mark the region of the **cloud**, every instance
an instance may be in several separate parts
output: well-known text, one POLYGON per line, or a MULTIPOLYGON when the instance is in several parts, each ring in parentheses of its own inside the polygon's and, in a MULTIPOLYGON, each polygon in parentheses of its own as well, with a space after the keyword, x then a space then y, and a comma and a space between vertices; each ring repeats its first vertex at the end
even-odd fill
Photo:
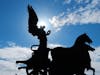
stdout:
POLYGON ((74 0, 78 3, 82 3, 83 2, 87 3, 91 0, 74 0))
POLYGON ((52 49, 56 47, 66 47, 64 45, 56 44, 48 44, 48 48, 52 49))
MULTIPOLYGON (((94 67, 96 71, 96 74, 94 75, 100 75, 100 61, 97 60, 100 60, 100 46, 96 47, 95 46, 95 51, 94 52, 90 52, 91 59, 92 61, 91 60, 92 64, 92 67, 94 67)), ((93 75, 91 73, 87 72, 89 75, 93 75)), ((91 71, 90 70, 90 72, 91 72, 91 71)))
POLYGON ((8 41, 7 43, 9 47, 13 47, 16 46, 16 43, 12 42, 13 41, 8 41))
POLYGON ((72 1, 70 0, 65 0, 64 3, 65 5, 67 3, 68 4, 72 1))
MULTIPOLYGON (((21 65, 17 65, 15 62, 18 60, 26 60, 30 58, 32 53, 32 50, 31 52, 30 48, 23 47, 19 46, 16 46, 16 43, 12 42, 8 42, 8 44, 9 46, 2 48, 0 48, 0 74, 5 75, 16 75, 14 74, 22 75, 26 75, 26 71, 24 70, 20 70, 20 71, 16 68, 19 68, 17 67, 21 65)), ((48 47, 51 48, 57 47, 62 45, 56 44, 49 44, 48 47)), ((52 61, 50 54, 49 52, 49 57, 52 61)))
POLYGON ((93 57, 95 57, 93 60, 96 62, 100 62, 100 46, 95 48, 96 49, 94 53, 93 52, 93 57))
MULTIPOLYGON (((0 74, 5 75, 16 75, 14 74, 22 75, 26 75, 26 74, 25 70, 19 70, 17 69, 19 65, 16 65, 15 61, 16 62, 18 60, 26 60, 30 58, 32 53, 32 50, 31 52, 30 48, 23 47, 19 46, 10 46, 8 47, 0 48, 0 74)), ((94 52, 90 52, 90 53, 92 60, 92 65, 96 70, 96 75, 100 75, 100 46, 95 48, 96 49, 94 52)), ((54 48, 60 46, 58 47, 63 47, 61 46, 65 47, 65 46, 58 44, 50 44, 49 43, 48 48, 54 48)), ((89 74, 87 75, 91 75, 91 72, 86 72, 89 74)), ((50 58, 51 58, 50 54, 49 57, 50 58)))
POLYGON ((31 57, 31 50, 28 48, 17 46, 12 46, 14 47, 9 47, 1 48, 0 51, 0 74, 5 75, 15 75, 16 73, 22 75, 26 75, 24 70, 21 71, 21 72, 17 70, 17 66, 15 62, 18 60, 25 60, 31 57))
MULTIPOLYGON (((90 24, 88 23, 93 24, 97 23, 100 24, 100 16, 99 18, 100 14, 100 7, 99 3, 100 5, 100 0, 92 0, 91 2, 88 0, 84 1, 86 0, 76 0, 79 5, 80 3, 79 7, 75 6, 73 6, 73 12, 72 9, 67 9, 66 12, 62 12, 61 14, 54 16, 50 19, 49 20, 49 21, 51 24, 55 29, 60 28, 66 25, 76 25, 81 24, 79 25, 86 24, 90 24), (85 6, 81 6, 84 5, 85 4, 85 6)), ((67 1, 69 0, 64 0, 67 1)))

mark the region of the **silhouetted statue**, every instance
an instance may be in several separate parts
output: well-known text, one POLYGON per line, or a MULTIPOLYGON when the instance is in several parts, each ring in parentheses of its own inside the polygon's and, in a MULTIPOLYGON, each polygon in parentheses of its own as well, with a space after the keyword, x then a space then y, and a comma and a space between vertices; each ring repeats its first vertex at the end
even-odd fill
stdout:
POLYGON ((28 22, 29 26, 29 30, 28 30, 33 36, 37 35, 38 28, 37 25, 38 19, 36 14, 32 7, 33 6, 28 5, 28 9, 29 17, 28 22))
POLYGON ((33 46, 38 46, 38 49, 37 50, 33 50, 32 57, 27 60, 21 61, 16 61, 16 63, 21 63, 26 64, 26 67, 25 67, 22 66, 17 69, 26 69, 26 71, 27 75, 47 75, 48 72, 49 74, 50 75, 75 75, 73 74, 78 75, 85 75, 84 71, 85 69, 89 70, 89 69, 93 71, 93 75, 95 74, 95 69, 91 67, 91 59, 88 51, 92 51, 96 50, 89 45, 89 44, 93 42, 92 41, 85 32, 84 34, 83 34, 78 37, 75 42, 73 46, 68 48, 61 47, 57 47, 53 49, 52 49, 47 48, 47 35, 49 35, 51 31, 49 29, 47 32, 44 30, 45 26, 40 26, 40 27, 39 29, 37 25, 38 19, 38 18, 33 8, 31 7, 33 6, 28 5, 28 11, 29 15, 28 24, 28 28, 29 34, 30 32, 33 36, 37 36, 39 40, 39 45, 32 45, 31 48, 31 50, 33 46), (52 60, 53 58, 52 63, 48 58, 48 54, 50 50, 51 50, 52 60), (30 68, 33 71, 29 72, 30 68))
POLYGON ((40 41, 39 49, 40 47, 47 48, 47 37, 46 36, 50 34, 51 31, 49 29, 48 32, 45 32, 44 27, 45 29, 45 26, 41 26, 39 29, 37 25, 38 19, 38 18, 35 12, 32 7, 33 6, 28 5, 29 18, 28 22, 29 26, 29 31, 33 36, 37 36, 40 41))
POLYGON ((72 47, 68 48, 59 47, 55 48, 51 51, 52 58, 53 60, 51 65, 50 74, 51 75, 71 75, 75 74, 80 75, 85 75, 84 70, 86 69, 90 69, 94 71, 93 74, 95 71, 91 66, 91 61, 90 56, 88 52, 89 50, 93 51, 95 49, 86 44, 87 43, 92 43, 92 40, 85 34, 83 34, 81 35, 76 39, 75 43, 72 47))
POLYGON ((29 14, 29 23, 28 21, 29 27, 29 31, 33 36, 37 36, 39 40, 40 43, 38 49, 37 53, 34 54, 37 55, 37 60, 40 60, 40 64, 43 68, 49 61, 48 57, 49 49, 47 47, 47 35, 51 34, 50 33, 50 30, 47 31, 49 32, 45 32, 44 27, 45 29, 45 26, 41 26, 39 29, 37 26, 38 19, 36 14, 32 7, 30 6, 28 6, 29 14))
POLYGON ((88 51, 94 51, 95 49, 91 47, 89 46, 91 45, 87 45, 93 42, 92 41, 85 32, 84 34, 80 35, 77 39, 74 46, 77 50, 79 54, 80 55, 76 58, 80 57, 79 58, 77 61, 79 61, 79 66, 78 64, 79 68, 79 74, 76 74, 78 75, 82 74, 80 75, 85 75, 84 70, 87 69, 88 70, 89 69, 93 70, 93 75, 94 75, 95 71, 96 70, 92 68, 91 65, 91 59, 88 51), (87 40, 87 42, 84 41, 87 40))
POLYGON ((36 61, 34 61, 35 59, 33 54, 32 57, 29 59, 28 60, 24 60, 24 61, 16 61, 16 63, 22 63, 28 65, 26 67, 20 67, 18 68, 20 70, 20 69, 26 69, 26 73, 27 73, 27 75, 31 74, 27 71, 31 69, 34 70, 34 68, 33 67, 36 67, 37 65, 35 65, 36 61), (34 64, 34 65, 33 64, 34 64))
POLYGON ((87 75, 84 73, 85 69, 94 71, 93 72, 93 75, 95 75, 95 69, 91 67, 91 59, 88 51, 94 51, 95 49, 86 44, 82 44, 84 45, 81 45, 80 49, 80 53, 79 58, 80 56, 79 61, 80 61, 79 66, 79 68, 80 66, 79 71, 77 75, 84 74, 82 75, 87 75))
POLYGON ((50 33, 50 30, 47 31, 49 32, 45 32, 44 27, 45 29, 45 26, 41 26, 39 29, 37 25, 38 19, 38 18, 35 12, 32 7, 33 6, 28 5, 29 18, 28 22, 29 28, 28 32, 29 30, 29 34, 30 32, 33 36, 37 36, 39 40, 40 44, 39 43, 38 47, 39 45, 38 50, 34 51, 34 55, 31 55, 33 56, 29 59, 24 61, 16 61, 16 63, 23 63, 27 65, 27 67, 19 67, 19 69, 26 68, 27 75, 29 75, 33 74, 38 75, 40 73, 44 75, 47 75, 47 71, 50 61, 48 58, 48 54, 50 49, 47 48, 47 35, 51 34, 50 33), (32 72, 28 73, 29 68, 30 69, 32 69, 32 72))

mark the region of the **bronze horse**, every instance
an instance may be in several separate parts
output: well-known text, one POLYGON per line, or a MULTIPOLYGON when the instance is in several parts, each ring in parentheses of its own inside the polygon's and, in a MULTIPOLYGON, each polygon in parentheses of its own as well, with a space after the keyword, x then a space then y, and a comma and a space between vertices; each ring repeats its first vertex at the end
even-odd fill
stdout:
POLYGON ((52 58, 53 60, 51 64, 50 71, 50 75, 74 75, 72 74, 81 75, 85 75, 84 71, 85 69, 89 69, 93 70, 93 75, 95 74, 95 69, 91 67, 91 61, 88 51, 91 50, 89 51, 94 51, 95 49, 91 47, 87 44, 85 43, 90 43, 88 44, 92 43, 92 40, 86 35, 88 34, 83 33, 85 34, 80 35, 76 40, 74 45, 72 47, 68 48, 60 47, 54 48, 51 52, 52 58))
MULTIPOLYGON (((51 53, 53 61, 50 64, 50 61, 49 61, 44 64, 46 69, 48 68, 46 67, 50 68, 49 73, 49 75, 59 75, 63 74, 74 75, 72 74, 81 75, 85 75, 84 70, 87 69, 87 70, 89 69, 93 70, 93 75, 95 74, 95 69, 91 67, 91 61, 88 51, 92 51, 96 50, 86 43, 90 43, 88 44, 92 43, 92 40, 86 35, 88 34, 83 34, 81 35, 76 39, 75 44, 71 47, 69 48, 57 47, 51 50, 51 53)), ((28 72, 29 69, 33 69, 32 74, 37 75, 38 75, 38 73, 36 74, 33 73, 35 68, 41 69, 39 70, 37 71, 40 72, 42 75, 41 71, 42 72, 41 70, 44 68, 38 65, 40 64, 41 64, 40 61, 41 60, 34 56, 33 54, 32 58, 28 59, 30 60, 22 61, 17 61, 17 63, 23 63, 27 65, 27 67, 19 67, 22 68, 26 68, 27 74, 28 75, 32 75, 29 73, 28 72), (37 65, 35 65, 36 63, 37 65), (40 67, 37 67, 38 66, 40 67)), ((38 55, 40 54, 35 54, 38 55)), ((47 74, 42 74, 45 75, 47 74)))

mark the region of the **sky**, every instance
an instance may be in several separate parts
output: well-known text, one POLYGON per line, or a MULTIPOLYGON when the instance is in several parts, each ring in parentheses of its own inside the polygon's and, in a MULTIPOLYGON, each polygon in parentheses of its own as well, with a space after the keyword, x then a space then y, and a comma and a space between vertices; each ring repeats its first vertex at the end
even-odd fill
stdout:
MULTIPOLYGON (((27 59, 30 54, 30 49, 29 49, 32 44, 39 44, 39 39, 38 41, 37 37, 33 37, 28 31, 28 15, 27 6, 28 4, 32 5, 32 6, 35 11, 37 15, 39 20, 38 22, 38 26, 43 25, 45 25, 45 31, 51 30, 51 34, 47 37, 48 41, 48 46, 51 47, 61 46, 70 47, 74 44, 75 41, 78 36, 86 32, 93 41, 92 46, 95 47, 96 50, 93 54, 92 52, 93 64, 96 69, 97 69, 96 74, 96 75, 100 75, 100 68, 97 67, 100 66, 99 61, 100 63, 100 31, 100 0, 41 0, 0 0, 0 42, 0 68, 4 68, 0 71, 2 74, 3 75, 7 75, 5 74, 13 75, 17 73, 16 64, 14 64, 15 60, 19 59, 20 58, 24 59, 25 54, 27 59), (5 64, 11 64, 9 65, 13 67, 7 68, 10 66, 5 66, 5 64), (20 56, 18 52, 22 53, 20 56), (28 52, 25 50, 29 50, 28 52), (11 73, 12 70, 12 74, 8 74, 11 73), (10 55, 10 56, 7 55, 11 54, 10 55), (15 57, 18 56, 20 57, 15 57), (14 52, 13 50, 14 48, 14 52), (23 53, 23 57, 22 55, 23 53), (5 63, 2 63, 3 62, 5 63)), ((21 73, 19 74, 23 75, 23 73, 24 72, 20 71, 21 73)))

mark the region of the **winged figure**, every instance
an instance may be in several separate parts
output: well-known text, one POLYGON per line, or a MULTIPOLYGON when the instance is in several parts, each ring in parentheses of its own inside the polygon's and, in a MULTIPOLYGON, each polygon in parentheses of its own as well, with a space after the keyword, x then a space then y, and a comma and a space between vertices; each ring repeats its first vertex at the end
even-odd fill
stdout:
MULTIPOLYGON (((29 29, 28 31, 34 36, 37 35, 38 37, 40 33, 41 36, 41 29, 43 33, 43 31, 46 32, 43 30, 45 27, 46 26, 41 26, 39 29, 37 25, 38 19, 36 12, 34 10, 31 5, 28 5, 28 9, 29 17, 28 21, 29 29)), ((47 33, 44 34, 49 35, 50 34, 50 30, 49 29, 47 33)))
POLYGON ((38 18, 34 10, 31 5, 28 5, 28 9, 29 17, 28 21, 29 29, 28 31, 31 33, 32 33, 33 36, 35 36, 38 30, 37 24, 38 20, 38 18))

